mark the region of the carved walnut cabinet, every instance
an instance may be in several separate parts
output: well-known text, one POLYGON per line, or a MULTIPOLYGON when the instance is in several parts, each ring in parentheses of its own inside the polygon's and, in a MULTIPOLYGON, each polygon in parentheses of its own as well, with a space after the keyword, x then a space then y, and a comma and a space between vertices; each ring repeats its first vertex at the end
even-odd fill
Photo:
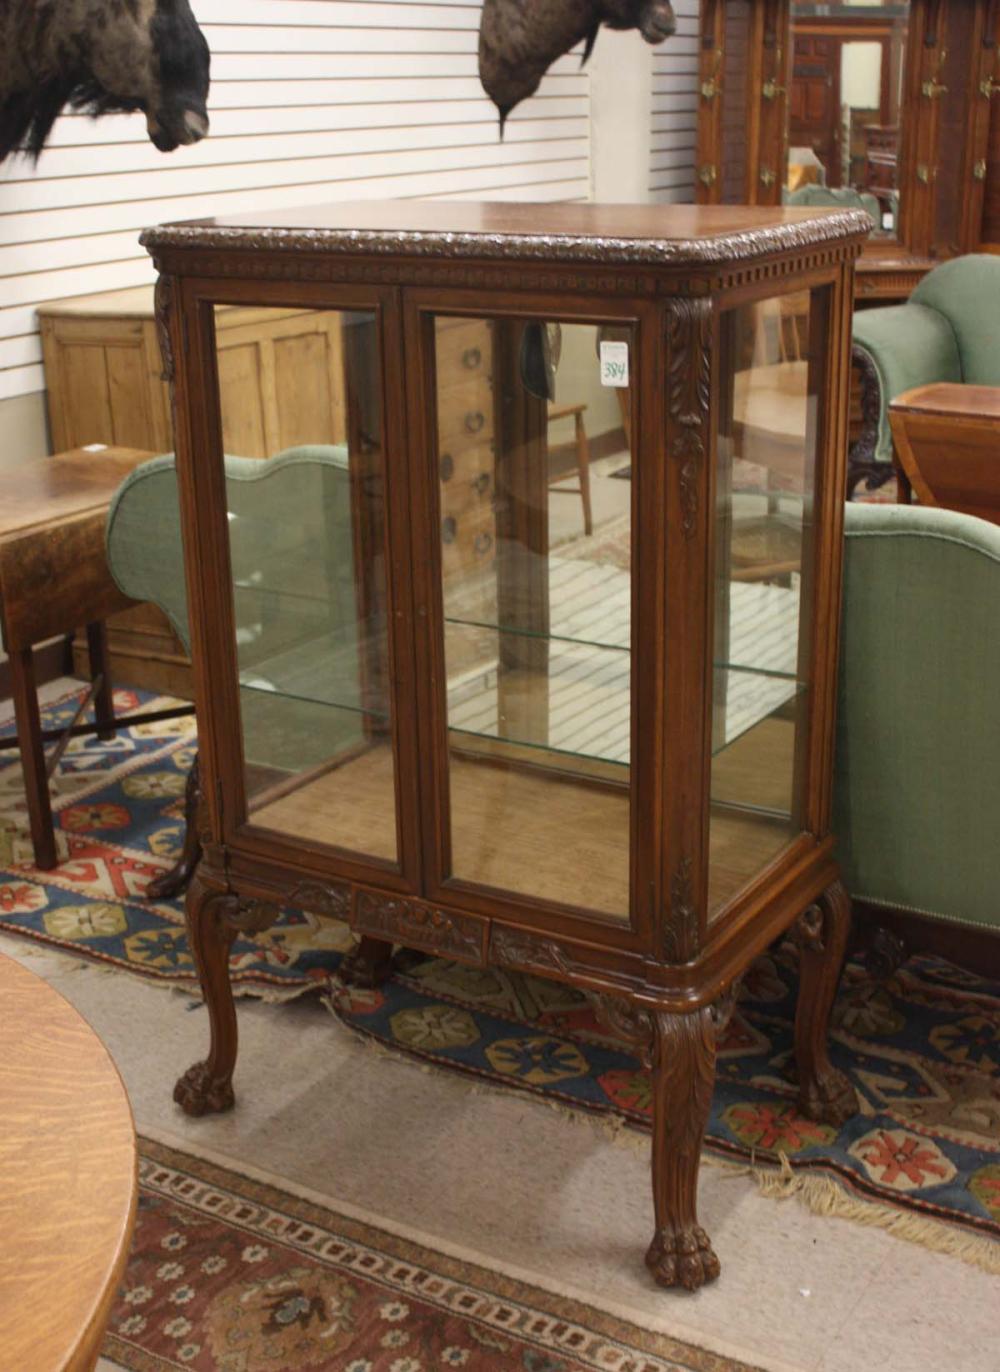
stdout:
MULTIPOLYGON (((632 1042, 652 1071, 655 1232, 646 1260, 657 1282, 694 1289, 720 1270, 695 1211, 699 1153, 710 1104, 717 1044, 750 961, 794 925, 803 951, 796 1040, 801 1108, 812 1117, 839 1121, 855 1109, 853 1093, 826 1056, 827 1021, 846 941, 848 911, 829 832, 853 264, 870 223, 855 210, 401 203, 362 204, 160 227, 143 236, 159 270, 158 314, 175 393, 175 426, 201 742, 203 863, 188 900, 188 927, 211 1016, 210 1054, 180 1078, 175 1098, 193 1114, 230 1107, 237 1034, 226 956, 238 931, 262 931, 285 904, 346 920, 361 939, 345 975, 371 983, 387 974, 393 944, 465 962, 558 978, 593 995, 608 1024, 632 1042), (327 385, 347 416, 343 443, 296 432, 296 447, 264 456, 223 453, 217 317, 229 307, 317 310, 341 340, 327 385), (595 527, 585 534, 577 487, 552 477, 549 452, 567 440, 560 413, 602 437, 589 471, 595 527)), ((282 404, 315 409, 316 368, 287 373, 282 404)))

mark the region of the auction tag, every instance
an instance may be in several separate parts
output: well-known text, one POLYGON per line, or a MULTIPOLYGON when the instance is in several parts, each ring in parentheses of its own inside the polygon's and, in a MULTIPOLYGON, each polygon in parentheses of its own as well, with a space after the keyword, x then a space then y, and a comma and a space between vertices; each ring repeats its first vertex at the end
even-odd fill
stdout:
POLYGON ((624 341, 601 340, 600 348, 601 384, 606 387, 627 387, 629 383, 629 344, 624 341))

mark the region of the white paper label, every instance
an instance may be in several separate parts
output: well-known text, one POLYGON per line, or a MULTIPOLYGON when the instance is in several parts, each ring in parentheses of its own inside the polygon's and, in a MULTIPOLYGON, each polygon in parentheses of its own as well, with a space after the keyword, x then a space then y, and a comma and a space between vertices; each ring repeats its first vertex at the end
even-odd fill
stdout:
POLYGON ((606 387, 627 387, 629 383, 629 346, 627 342, 603 340, 600 345, 601 384, 606 387))

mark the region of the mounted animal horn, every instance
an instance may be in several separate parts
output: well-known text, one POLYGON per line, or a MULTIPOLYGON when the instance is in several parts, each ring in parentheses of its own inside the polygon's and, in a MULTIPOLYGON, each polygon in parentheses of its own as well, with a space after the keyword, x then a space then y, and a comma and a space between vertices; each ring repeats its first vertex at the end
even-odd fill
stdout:
POLYGON ((109 113, 143 111, 150 140, 161 152, 198 141, 208 133, 209 48, 186 0, 145 0, 140 4, 126 4, 119 0, 0 0, 0 161, 20 150, 37 159, 61 110, 67 106, 96 117, 109 113))
POLYGON ((583 62, 590 56, 601 24, 620 30, 637 29, 648 43, 659 43, 676 32, 676 20, 670 0, 484 0, 479 37, 479 68, 482 85, 500 113, 501 137, 507 116, 518 103, 535 92, 550 65, 582 41, 585 45, 583 62))

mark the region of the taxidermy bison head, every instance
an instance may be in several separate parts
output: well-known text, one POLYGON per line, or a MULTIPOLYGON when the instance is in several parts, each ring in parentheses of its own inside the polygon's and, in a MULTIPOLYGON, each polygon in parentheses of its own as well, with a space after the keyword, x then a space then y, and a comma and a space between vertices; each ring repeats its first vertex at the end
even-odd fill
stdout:
POLYGON ((502 134, 504 120, 517 103, 534 93, 550 64, 581 41, 585 41, 584 63, 591 53, 601 24, 618 30, 638 29, 647 42, 656 44, 675 33, 676 21, 670 0, 484 0, 480 29, 479 66, 482 85, 499 110, 502 134))
POLYGON ((143 111, 151 141, 162 152, 200 140, 208 132, 209 49, 186 0, 0 0, 0 161, 17 149, 38 158, 59 112, 67 105, 96 117, 107 113, 143 111))

